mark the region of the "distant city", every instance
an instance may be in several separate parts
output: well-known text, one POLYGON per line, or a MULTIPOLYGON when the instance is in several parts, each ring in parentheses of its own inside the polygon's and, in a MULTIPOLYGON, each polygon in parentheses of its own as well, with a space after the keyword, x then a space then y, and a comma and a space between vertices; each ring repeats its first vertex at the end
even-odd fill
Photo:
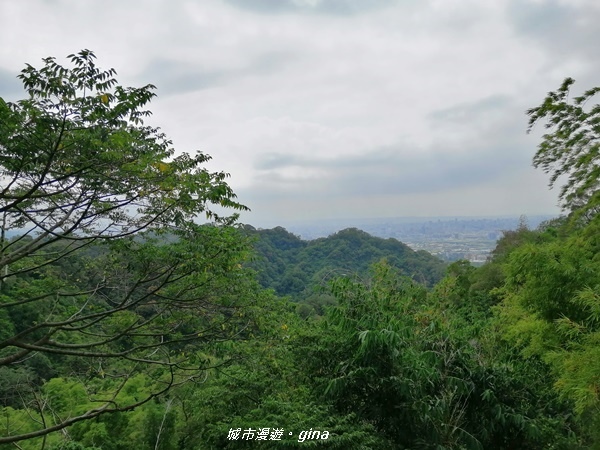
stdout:
POLYGON ((556 217, 552 215, 535 215, 537 216, 506 217, 406 217, 371 219, 326 220, 318 222, 298 222, 282 225, 289 231, 307 240, 325 237, 345 228, 357 228, 365 231, 374 236, 385 238, 394 238, 406 244, 415 250, 425 250, 446 261, 468 260, 475 264, 484 264, 504 230, 516 230, 522 217, 529 228, 535 229, 543 222, 556 217))

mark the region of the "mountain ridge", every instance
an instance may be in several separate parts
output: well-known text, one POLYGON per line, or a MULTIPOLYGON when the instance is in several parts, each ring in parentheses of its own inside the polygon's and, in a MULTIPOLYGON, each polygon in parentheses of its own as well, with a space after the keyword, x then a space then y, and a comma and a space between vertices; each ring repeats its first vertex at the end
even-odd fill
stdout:
POLYGON ((438 258, 422 250, 416 251, 395 238, 379 238, 356 228, 349 228, 338 231, 328 236, 310 240, 304 240, 280 226, 270 229, 259 229, 244 224, 243 228, 247 234, 255 239, 254 245, 256 256, 250 265, 257 273, 259 282, 265 287, 274 289, 277 294, 291 297, 296 301, 313 294, 312 289, 334 274, 347 275, 366 272, 371 265, 383 259, 398 269, 401 274, 429 287, 433 285, 444 276, 446 264, 438 258))

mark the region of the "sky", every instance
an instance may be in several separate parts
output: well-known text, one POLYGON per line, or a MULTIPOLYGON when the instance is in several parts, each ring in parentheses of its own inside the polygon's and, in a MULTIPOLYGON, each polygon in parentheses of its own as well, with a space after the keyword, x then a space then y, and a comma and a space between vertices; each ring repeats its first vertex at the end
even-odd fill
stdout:
POLYGON ((0 5, 0 97, 13 101, 25 96, 17 76, 26 63, 40 68, 43 57, 54 56, 59 60, 84 48, 94 51, 100 68, 116 68, 119 83, 128 86, 156 85, 150 124, 161 127, 179 152, 211 154, 210 170, 228 172, 239 201, 253 210, 241 216, 243 222, 263 227, 310 220, 415 216, 489 216, 559 214, 557 189, 548 189, 548 176, 530 164, 543 130, 541 126, 528 136, 526 109, 539 105, 549 91, 556 90, 567 76, 575 79, 574 94, 600 84, 600 2, 596 0, 92 0, 1 0, 0 5))

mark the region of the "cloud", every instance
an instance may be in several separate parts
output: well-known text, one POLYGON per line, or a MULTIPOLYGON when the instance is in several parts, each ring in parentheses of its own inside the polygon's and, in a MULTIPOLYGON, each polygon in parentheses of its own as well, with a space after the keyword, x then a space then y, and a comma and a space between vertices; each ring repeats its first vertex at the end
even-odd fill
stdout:
POLYGON ((501 142, 478 147, 474 144, 468 149, 463 148, 458 152, 446 148, 442 154, 433 149, 421 149, 397 147, 376 150, 357 155, 329 157, 299 157, 286 154, 269 154, 260 159, 255 166, 258 172, 255 184, 273 195, 315 196, 315 202, 319 201, 317 197, 326 191, 328 196, 338 197, 360 195, 376 196, 394 194, 433 193, 468 186, 476 188, 479 184, 501 178, 505 173, 521 166, 525 147, 516 148, 508 143, 501 142))
POLYGON ((7 101, 15 101, 22 97, 24 92, 23 90, 22 83, 16 78, 17 74, 8 70, 0 69, 0 97, 4 98, 7 101))
POLYGON ((505 110, 513 103, 510 97, 506 95, 495 94, 476 101, 462 103, 451 107, 438 110, 429 113, 428 117, 437 125, 444 123, 463 124, 467 123, 472 124, 474 120, 480 121, 489 120, 490 114, 499 113, 504 114, 505 110))
POLYGON ((226 2, 238 8, 260 14, 275 14, 302 13, 319 14, 337 16, 350 16, 376 10, 398 4, 398 0, 371 0, 367 1, 361 0, 255 0, 251 1, 243 0, 226 0, 226 2))
POLYGON ((546 189, 547 180, 542 173, 534 172, 530 164, 535 147, 535 139, 525 133, 526 125, 525 107, 522 100, 505 95, 494 95, 432 111, 427 117, 430 129, 435 131, 435 137, 416 144, 405 140, 381 147, 360 147, 344 153, 325 152, 271 151, 255 156, 253 168, 257 174, 253 181, 242 191, 257 214, 267 217, 269 209, 290 220, 305 217, 351 217, 363 208, 379 215, 412 215, 477 214, 477 210, 487 214, 525 213, 529 211, 546 212, 556 209, 555 194, 546 189))
POLYGON ((566 58, 582 57, 590 58, 590 62, 597 64, 598 48, 597 44, 600 40, 600 4, 594 0, 572 0, 568 1, 552 0, 510 0, 507 5, 507 15, 516 32, 553 53, 555 57, 566 58))
POLYGON ((435 192, 406 193, 389 190, 384 194, 374 195, 370 193, 351 193, 343 196, 335 195, 329 190, 323 190, 314 195, 313 190, 304 195, 282 195, 277 191, 253 188, 245 190, 240 199, 252 208, 252 212, 242 216, 243 221, 261 226, 274 226, 285 221, 290 222, 301 220, 321 220, 329 218, 359 218, 370 217, 431 216, 508 215, 558 213, 555 196, 546 189, 546 178, 540 173, 528 167, 522 167, 517 170, 509 171, 500 178, 479 183, 475 189, 472 185, 442 189, 435 192), (365 211, 369 211, 370 215, 364 215, 365 211))
POLYGON ((450 214, 530 213, 529 209, 555 206, 556 193, 547 191, 544 174, 530 168, 539 136, 526 134, 526 109, 535 106, 568 75, 577 79, 576 90, 598 85, 599 2, 595 0, 503 0, 484 2, 477 0, 291 0, 115 1, 87 5, 73 0, 3 0, 0 23, 0 68, 15 70, 14 74, 0 71, 2 95, 19 87, 14 77, 25 61, 39 66, 40 58, 50 55, 62 56, 82 48, 94 49, 101 67, 116 67, 123 85, 157 84, 158 89, 149 124, 160 127, 175 144, 176 151, 192 151, 199 148, 213 156, 208 168, 232 173, 230 182, 242 201, 253 209, 256 218, 395 215, 446 212, 450 214))
POLYGON ((245 77, 253 77, 264 76, 277 71, 284 67, 292 58, 291 54, 280 52, 266 52, 252 58, 249 62, 238 61, 236 66, 231 64, 227 67, 203 67, 203 63, 195 63, 162 57, 152 60, 141 72, 138 77, 142 79, 152 79, 159 90, 161 96, 186 93, 222 86, 226 84, 239 82, 245 77))

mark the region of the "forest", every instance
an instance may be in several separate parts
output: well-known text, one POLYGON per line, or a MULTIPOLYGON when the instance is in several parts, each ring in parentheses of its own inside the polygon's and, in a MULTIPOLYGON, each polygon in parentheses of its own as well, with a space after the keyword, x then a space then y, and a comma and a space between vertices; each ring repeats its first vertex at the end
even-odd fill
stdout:
POLYGON ((415 252, 394 239, 378 239, 356 229, 343 230, 327 238, 306 242, 281 228, 262 230, 239 223, 238 213, 250 209, 238 201, 223 172, 207 171, 208 155, 176 152, 160 129, 146 125, 147 105, 155 95, 153 85, 134 88, 118 85, 115 70, 100 70, 91 50, 70 55, 68 68, 47 57, 42 68, 27 65, 19 77, 28 95, 17 103, 0 100, 0 213, 0 449, 60 450, 297 448, 376 449, 600 449, 600 105, 589 105, 600 87, 570 98, 571 78, 529 112, 529 129, 540 124, 546 129, 532 164, 551 175, 551 184, 559 186, 564 215, 530 230, 525 224, 503 233, 487 263, 477 269, 464 260, 447 265, 423 251, 415 252))

